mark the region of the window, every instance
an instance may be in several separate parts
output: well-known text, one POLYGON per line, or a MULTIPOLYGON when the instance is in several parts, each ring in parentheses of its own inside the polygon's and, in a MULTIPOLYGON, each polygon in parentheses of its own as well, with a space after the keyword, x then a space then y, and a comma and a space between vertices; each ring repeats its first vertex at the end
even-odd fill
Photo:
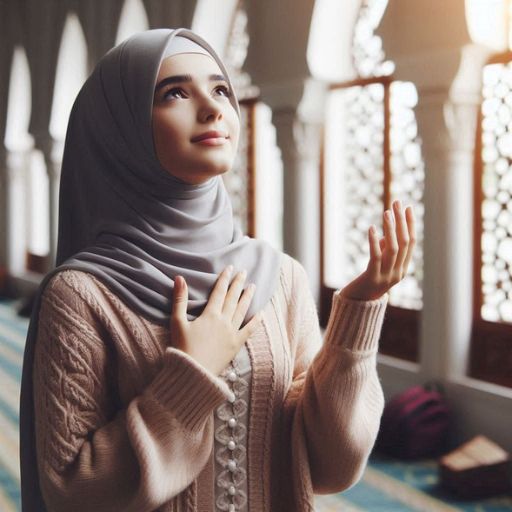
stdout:
POLYGON ((470 375, 476 378, 512 387, 512 165, 512 52, 494 55, 483 68, 482 101, 478 118, 475 151, 474 196, 474 303, 471 350, 470 375))
POLYGON ((365 269, 369 258, 367 232, 369 225, 374 224, 382 230, 382 212, 391 207, 392 200, 400 198, 405 206, 413 204, 416 220, 417 246, 406 277, 390 292, 390 303, 381 335, 380 352, 411 361, 418 361, 418 346, 420 313, 422 306, 423 257, 422 253, 424 168, 413 107, 417 104, 417 92, 413 84, 393 80, 394 63, 385 60, 381 39, 373 33, 381 18, 387 4, 385 0, 364 0, 355 26, 352 46, 353 66, 358 76, 353 80, 331 84, 328 102, 321 175, 321 270, 322 276, 320 316, 322 325, 326 325, 330 311, 333 291, 354 278, 365 269))

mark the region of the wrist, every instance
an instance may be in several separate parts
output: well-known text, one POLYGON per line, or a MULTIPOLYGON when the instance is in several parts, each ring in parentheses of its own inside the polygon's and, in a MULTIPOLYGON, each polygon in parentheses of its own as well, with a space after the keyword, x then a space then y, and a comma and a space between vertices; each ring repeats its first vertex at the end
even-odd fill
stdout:
POLYGON ((367 294, 351 292, 351 291, 344 288, 338 291, 338 295, 344 298, 349 300, 360 301, 370 301, 379 299, 385 294, 379 293, 367 294))

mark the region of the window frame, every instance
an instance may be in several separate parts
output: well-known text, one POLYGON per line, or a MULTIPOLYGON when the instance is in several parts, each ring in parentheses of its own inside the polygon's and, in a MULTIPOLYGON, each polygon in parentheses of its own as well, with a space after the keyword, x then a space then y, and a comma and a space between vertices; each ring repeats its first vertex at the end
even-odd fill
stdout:
MULTIPOLYGON (((419 362, 419 346, 421 310, 413 310, 392 305, 388 305, 382 329, 379 345, 379 353, 416 363, 419 362)), ((329 91, 345 88, 381 83, 384 88, 384 98, 383 102, 384 116, 383 157, 383 185, 384 195, 383 199, 384 211, 391 208, 390 125, 391 118, 390 111, 390 89, 394 79, 393 75, 366 77, 343 82, 329 84, 329 91)), ((326 213, 325 208, 325 131, 322 131, 321 140, 320 165, 319 175, 320 205, 320 296, 319 318, 321 327, 325 329, 327 325, 332 305, 333 294, 336 290, 325 283, 325 242, 324 238, 326 213)))
MULTIPOLYGON (((483 96, 481 95, 477 118, 475 141, 473 175, 474 208, 473 223, 473 309, 468 373, 469 377, 512 388, 512 324, 484 320, 481 315, 481 309, 483 302, 481 271, 482 267, 482 203, 484 198, 482 184, 483 172, 482 149, 483 96)), ((512 62, 512 51, 492 55, 483 66, 495 64, 507 64, 512 62)))

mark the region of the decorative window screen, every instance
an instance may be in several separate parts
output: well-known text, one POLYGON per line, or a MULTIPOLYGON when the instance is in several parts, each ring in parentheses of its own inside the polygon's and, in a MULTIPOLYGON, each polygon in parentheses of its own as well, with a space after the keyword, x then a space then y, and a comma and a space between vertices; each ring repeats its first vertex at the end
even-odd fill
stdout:
POLYGON ((391 75, 394 69, 393 62, 385 61, 380 38, 373 33, 387 4, 384 0, 366 0, 363 4, 354 32, 354 66, 360 76, 355 80, 331 86, 327 111, 324 156, 322 171, 322 217, 323 307, 321 312, 322 320, 326 323, 333 291, 341 287, 365 270, 369 258, 367 230, 372 223, 382 231, 382 213, 396 199, 401 199, 404 206, 412 205, 415 211, 417 243, 407 276, 391 290, 389 312, 381 340, 381 352, 411 360, 417 360, 419 312, 422 308, 423 253, 422 255, 424 168, 414 111, 418 99, 415 86, 411 83, 393 81, 391 75))
POLYGON ((475 149, 474 212, 474 306, 470 374, 474 377, 512 387, 512 165, 512 52, 493 56, 483 70, 482 101, 478 119, 475 149))

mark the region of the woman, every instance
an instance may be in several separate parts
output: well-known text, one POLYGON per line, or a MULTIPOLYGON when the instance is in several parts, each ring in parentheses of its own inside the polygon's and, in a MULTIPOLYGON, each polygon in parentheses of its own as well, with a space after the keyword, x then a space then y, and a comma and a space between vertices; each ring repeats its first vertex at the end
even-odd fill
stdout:
POLYGON ((376 436, 384 400, 376 371, 376 354, 389 288, 405 275, 414 243, 414 221, 410 207, 405 214, 395 202, 396 226, 386 214, 383 240, 369 230, 370 260, 367 270, 342 290, 336 291, 323 346, 315 306, 304 269, 297 260, 243 234, 233 221, 232 208, 221 177, 233 164, 240 129, 238 104, 226 69, 212 48, 193 31, 158 29, 139 33, 106 53, 78 94, 69 120, 61 178, 57 266, 41 282, 30 323, 24 360, 20 414, 22 501, 24 511, 294 511, 313 510, 313 494, 345 490, 360 478, 376 436))

